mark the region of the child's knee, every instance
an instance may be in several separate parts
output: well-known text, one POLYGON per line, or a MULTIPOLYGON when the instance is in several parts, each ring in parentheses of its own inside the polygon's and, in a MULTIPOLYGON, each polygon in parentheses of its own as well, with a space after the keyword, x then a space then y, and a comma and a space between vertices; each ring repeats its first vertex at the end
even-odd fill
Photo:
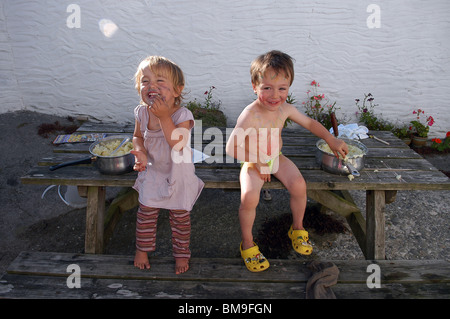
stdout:
POLYGON ((307 189, 306 182, 302 176, 299 176, 289 181, 291 182, 289 184, 287 187, 291 195, 302 195, 306 194, 307 189))
POLYGON ((241 194, 241 209, 251 209, 256 208, 259 202, 259 198, 260 194, 259 192, 252 191, 250 192, 246 192, 241 194))

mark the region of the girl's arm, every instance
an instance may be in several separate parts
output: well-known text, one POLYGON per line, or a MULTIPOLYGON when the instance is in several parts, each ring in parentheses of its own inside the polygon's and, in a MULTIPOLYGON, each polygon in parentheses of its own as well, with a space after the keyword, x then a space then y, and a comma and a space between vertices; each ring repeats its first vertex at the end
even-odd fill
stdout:
POLYGON ((191 128, 190 120, 182 122, 177 125, 174 124, 172 119, 169 115, 169 117, 159 118, 161 127, 167 142, 171 148, 176 151, 181 151, 187 144, 189 140, 190 134, 190 126, 191 128))
POLYGON ((158 95, 154 103, 150 109, 150 110, 159 120, 161 128, 163 131, 165 138, 171 149, 177 151, 181 151, 187 144, 189 140, 191 124, 189 120, 175 125, 171 117, 171 112, 169 107, 163 99, 158 95))
POLYGON ((135 164, 133 168, 135 170, 139 172, 143 171, 146 169, 147 161, 147 155, 142 135, 140 129, 140 125, 138 121, 135 121, 135 127, 133 135, 133 149, 131 152, 135 157, 135 164))

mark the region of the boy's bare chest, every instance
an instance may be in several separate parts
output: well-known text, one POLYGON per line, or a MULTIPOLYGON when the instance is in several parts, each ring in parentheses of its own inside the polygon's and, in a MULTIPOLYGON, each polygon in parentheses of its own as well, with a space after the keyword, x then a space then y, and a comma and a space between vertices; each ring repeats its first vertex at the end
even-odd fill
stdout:
POLYGON ((266 128, 270 130, 270 129, 275 128, 281 129, 285 126, 284 125, 286 118, 283 114, 282 112, 273 112, 273 114, 264 114, 259 112, 255 112, 252 117, 250 121, 251 122, 251 126, 255 128, 266 128))

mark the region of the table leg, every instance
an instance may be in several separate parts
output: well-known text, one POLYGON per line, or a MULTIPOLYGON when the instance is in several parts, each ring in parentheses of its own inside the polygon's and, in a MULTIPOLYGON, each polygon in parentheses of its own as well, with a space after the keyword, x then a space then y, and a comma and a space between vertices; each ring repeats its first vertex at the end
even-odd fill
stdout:
POLYGON ((386 203, 384 190, 368 190, 366 193, 366 259, 385 259, 385 207, 386 203))
POLYGON ((101 186, 89 186, 87 189, 87 197, 86 220, 85 249, 85 253, 91 253, 96 254, 103 253, 104 227, 105 203, 105 187, 101 186))

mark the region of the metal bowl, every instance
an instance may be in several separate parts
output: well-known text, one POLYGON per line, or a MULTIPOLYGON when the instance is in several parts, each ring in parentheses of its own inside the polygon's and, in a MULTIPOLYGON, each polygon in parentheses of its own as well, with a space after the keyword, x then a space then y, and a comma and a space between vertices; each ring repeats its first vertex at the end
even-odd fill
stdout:
POLYGON ((95 165, 99 170, 102 174, 113 175, 117 175, 127 173, 132 171, 134 166, 135 158, 133 154, 129 153, 124 155, 112 156, 101 156, 94 153, 93 150, 96 145, 115 140, 121 141, 128 136, 124 135, 114 135, 102 139, 91 144, 89 148, 89 152, 96 158, 95 165))
MULTIPOLYGON (((342 175, 348 175, 351 173, 343 162, 343 160, 339 158, 339 159, 333 154, 328 153, 320 149, 320 145, 327 143, 321 138, 316 144, 317 149, 316 152, 316 159, 318 163, 324 171, 335 174, 342 175)), ((357 147, 363 151, 363 156, 351 157, 347 157, 347 162, 349 162, 355 169, 359 171, 364 168, 365 156, 368 152, 367 147, 359 141, 343 138, 340 139, 344 140, 348 145, 352 145, 357 147)))

